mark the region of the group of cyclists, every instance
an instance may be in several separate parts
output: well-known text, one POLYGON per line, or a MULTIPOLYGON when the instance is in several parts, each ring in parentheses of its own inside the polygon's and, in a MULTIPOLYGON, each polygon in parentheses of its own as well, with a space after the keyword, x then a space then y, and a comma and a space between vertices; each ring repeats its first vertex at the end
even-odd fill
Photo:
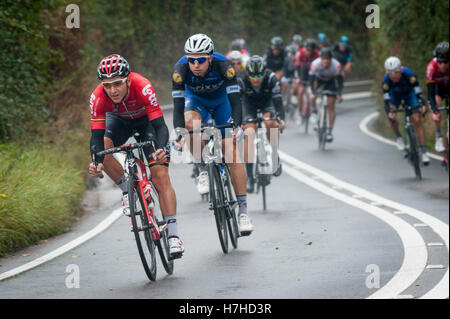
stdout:
MULTIPOLYGON (((182 256, 184 249, 177 227, 177 200, 169 175, 170 156, 167 150, 169 145, 179 151, 183 150, 185 143, 182 132, 191 131, 187 139, 190 153, 197 163, 199 172, 197 188, 200 194, 209 193, 209 181, 207 167, 202 158, 204 143, 200 135, 193 132, 206 125, 223 125, 233 122, 236 129, 229 131, 221 130, 223 151, 231 153, 229 158, 244 158, 244 162, 237 160, 229 163, 231 179, 239 206, 238 227, 241 234, 251 234, 254 229, 247 207, 247 194, 254 192, 253 166, 255 161, 252 147, 255 136, 256 125, 250 121, 260 113, 264 116, 268 139, 272 148, 273 176, 280 176, 282 169, 278 154, 279 133, 286 128, 285 115, 282 94, 290 80, 293 84, 290 89, 297 95, 298 109, 302 108, 303 95, 309 87, 312 92, 311 100, 316 101, 318 87, 336 93, 328 96, 329 119, 330 123, 326 138, 330 143, 333 139, 332 132, 335 120, 334 103, 342 101, 343 82, 351 71, 352 55, 347 36, 342 36, 339 43, 333 46, 328 45, 325 34, 320 33, 317 39, 302 40, 301 35, 294 35, 290 44, 284 47, 282 37, 273 37, 264 55, 251 55, 244 39, 233 40, 226 55, 216 52, 212 39, 204 34, 196 34, 189 37, 185 43, 183 56, 175 63, 172 74, 173 124, 178 139, 169 142, 169 132, 154 89, 150 81, 132 70, 124 57, 117 54, 110 55, 101 60, 97 69, 97 77, 101 81, 90 97, 92 144, 97 152, 122 144, 137 131, 141 140, 146 140, 156 136, 156 149, 150 146, 143 148, 149 163, 152 180, 159 194, 161 212, 167 225, 171 256, 182 256), (238 144, 243 140, 245 154, 240 154, 238 144)), ((394 129, 398 127, 393 111, 400 97, 406 97, 414 114, 418 113, 423 97, 414 74, 409 69, 402 67, 398 58, 392 57, 386 61, 385 67, 388 72, 383 82, 386 109, 394 129)), ((436 47, 436 56, 427 69, 430 101, 436 125, 436 137, 440 132, 438 123, 440 119, 437 107, 441 105, 440 95, 448 91, 448 44, 436 47)), ((101 177, 103 170, 122 191, 123 213, 129 216, 129 202, 126 177, 122 167, 110 154, 90 164, 89 172, 92 177, 101 177)))

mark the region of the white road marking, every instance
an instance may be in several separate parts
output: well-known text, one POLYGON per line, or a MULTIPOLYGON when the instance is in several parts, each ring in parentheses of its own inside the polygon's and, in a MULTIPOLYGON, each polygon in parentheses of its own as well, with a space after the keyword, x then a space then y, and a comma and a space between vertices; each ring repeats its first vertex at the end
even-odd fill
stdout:
MULTIPOLYGON (((386 138, 381 136, 378 134, 373 132, 368 129, 368 123, 379 116, 379 112, 375 112, 371 114, 370 114, 363 119, 360 123, 359 127, 362 132, 371 137, 379 141, 392 146, 397 147, 397 145, 395 141, 386 138)), ((429 152, 426 153, 429 157, 439 161, 443 161, 443 157, 429 152)))
POLYGON ((394 298, 395 299, 412 299, 415 297, 412 295, 399 295, 394 298))
POLYGON ((412 225, 415 227, 428 227, 428 225, 423 223, 416 223, 412 225))
POLYGON ((357 86, 370 85, 375 81, 371 80, 361 80, 363 81, 358 81, 344 82, 344 87, 352 87, 357 86))
MULTIPOLYGON (((417 268, 425 268, 427 254, 425 245, 421 236, 412 226, 393 214, 387 214, 393 218, 385 216, 386 211, 379 208, 360 201, 357 203, 349 201, 355 199, 337 192, 331 188, 325 186, 294 169, 286 167, 288 173, 300 181, 323 192, 328 195, 344 200, 350 204, 359 207, 364 207, 365 210, 386 221, 391 226, 395 224, 396 227, 393 226, 396 231, 408 232, 408 236, 399 233, 402 239, 405 251, 404 260, 402 266, 395 276, 383 287, 368 298, 392 298, 399 294, 407 288, 414 282, 413 277, 417 278, 420 274, 417 268), (410 247, 411 239, 416 245, 416 247, 410 247), (328 191, 323 191, 325 187, 328 191)), ((359 195, 364 198, 373 202, 383 203, 384 207, 389 207, 395 209, 397 213, 401 213, 409 215, 417 219, 430 226, 444 241, 448 252, 449 242, 449 228, 447 224, 432 216, 413 208, 390 200, 379 196, 361 188, 343 181, 318 169, 300 161, 279 150, 280 157, 283 161, 299 169, 319 177, 328 183, 339 186, 346 190, 359 195)), ((448 297, 449 280, 448 269, 446 273, 439 283, 421 298, 431 298, 442 299, 448 297)))
POLYGON ((122 207, 114 211, 94 228, 88 232, 77 238, 73 240, 61 247, 53 251, 30 262, 18 267, 0 274, 0 281, 4 280, 11 277, 15 276, 21 273, 29 270, 51 260, 65 253, 78 246, 91 239, 95 236, 102 232, 115 222, 118 218, 122 216, 122 207))
POLYGON ((436 243, 431 242, 426 245, 430 247, 434 246, 432 247, 437 246, 444 246, 444 244, 440 242, 434 242, 436 243))
POLYGON ((443 269, 446 268, 442 265, 427 265, 426 268, 429 269, 443 269))

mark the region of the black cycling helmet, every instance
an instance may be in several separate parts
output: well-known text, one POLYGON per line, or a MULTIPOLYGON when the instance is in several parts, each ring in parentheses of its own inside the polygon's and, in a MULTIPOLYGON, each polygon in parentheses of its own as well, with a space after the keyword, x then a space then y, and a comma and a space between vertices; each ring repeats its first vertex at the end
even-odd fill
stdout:
POLYGON ((282 47, 283 45, 283 41, 281 37, 277 36, 271 39, 271 45, 275 47, 282 47))
POLYGON ((448 59, 449 59, 449 43, 447 42, 441 42, 435 47, 434 52, 435 57, 439 58, 448 59))
POLYGON ((116 76, 121 76, 125 77, 129 75, 130 71, 130 67, 128 63, 125 58, 117 54, 112 54, 102 59, 97 69, 97 75, 100 80, 104 79, 108 79, 112 78, 116 76))
POLYGON ((242 49, 241 42, 239 39, 236 39, 231 42, 231 50, 241 51, 240 50, 242 49))
POLYGON ((246 65, 246 69, 247 73, 251 76, 261 74, 263 74, 265 70, 265 66, 263 58, 257 55, 253 55, 247 62, 246 65))
POLYGON ((304 43, 304 47, 306 48, 309 48, 313 50, 317 48, 317 45, 315 40, 311 38, 307 39, 304 43))
POLYGON ((333 56, 332 50, 328 47, 325 47, 320 50, 320 57, 323 59, 331 59, 333 56))

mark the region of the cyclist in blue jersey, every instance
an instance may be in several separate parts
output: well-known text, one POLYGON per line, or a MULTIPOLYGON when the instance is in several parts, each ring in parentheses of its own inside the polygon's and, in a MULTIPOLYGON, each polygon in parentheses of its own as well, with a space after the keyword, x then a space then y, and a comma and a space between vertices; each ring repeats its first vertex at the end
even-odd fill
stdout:
MULTIPOLYGON (((175 129, 179 131, 183 128, 190 130, 199 129, 203 120, 204 121, 210 113, 217 126, 227 124, 233 119, 236 127, 240 127, 242 119, 242 110, 238 84, 235 73, 230 61, 223 55, 214 51, 213 41, 207 36, 203 34, 196 34, 188 38, 185 44, 185 55, 175 64, 172 76, 172 93, 174 104, 173 124, 175 129)), ((243 164, 240 160, 240 155, 236 146, 236 139, 242 136, 242 130, 238 128, 237 132, 232 132, 230 137, 222 131, 224 149, 226 158, 233 158, 233 162, 229 164, 232 182, 237 198, 239 206, 238 226, 241 233, 249 234, 254 230, 247 209, 246 172, 243 164)), ((201 152, 194 152, 194 148, 201 150, 203 146, 199 134, 190 134, 190 150, 195 159, 200 163, 201 152), (202 147, 196 148, 197 145, 202 145, 202 147)), ((198 182, 202 184, 201 193, 207 193, 209 189, 209 181, 206 165, 200 164, 201 171, 198 182)))
POLYGON ((404 142, 399 130, 398 123, 395 112, 400 104, 401 100, 405 100, 405 110, 411 117, 412 122, 416 132, 418 141, 421 147, 422 161, 424 165, 429 165, 430 160, 427 154, 427 150, 425 142, 425 136, 423 127, 421 123, 420 114, 425 114, 427 110, 424 98, 416 76, 412 70, 402 66, 399 57, 391 56, 386 60, 384 65, 387 73, 382 82, 383 95, 385 106, 385 110, 388 115, 389 120, 397 138, 397 146, 400 150, 404 149, 404 142))

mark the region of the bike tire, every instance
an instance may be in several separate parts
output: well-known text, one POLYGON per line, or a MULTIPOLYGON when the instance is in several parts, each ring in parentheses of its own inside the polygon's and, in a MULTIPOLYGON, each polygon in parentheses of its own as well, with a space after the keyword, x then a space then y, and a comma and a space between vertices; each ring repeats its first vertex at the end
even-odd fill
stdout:
POLYGON ((326 141, 327 121, 327 107, 323 105, 321 108, 320 116, 318 120, 319 126, 318 132, 319 136, 319 149, 323 151, 325 150, 326 141))
POLYGON ((224 192, 221 179, 220 172, 220 168, 214 164, 210 164, 209 167, 210 191, 210 196, 215 218, 218 235, 221 246, 224 253, 227 254, 228 252, 228 234, 226 218, 226 214, 224 206, 224 192))
POLYGON ((409 141, 409 156, 410 162, 413 167, 417 181, 422 179, 421 165, 419 149, 417 139, 412 126, 409 126, 407 130, 408 137, 409 141))
POLYGON ((267 204, 266 189, 266 185, 263 184, 262 187, 262 191, 263 207, 263 211, 266 211, 267 209, 267 204))
POLYGON ((151 281, 155 281, 157 272, 156 259, 155 244, 152 238, 148 219, 144 211, 143 199, 140 194, 137 182, 134 176, 130 176, 128 183, 128 192, 130 207, 130 212, 133 231, 141 260, 146 274, 151 281), (135 196, 137 196, 137 201, 135 200, 135 196))
POLYGON ((231 176, 228 165, 224 166, 226 177, 226 184, 225 186, 227 191, 225 196, 228 204, 227 213, 227 221, 230 238, 230 240, 234 249, 238 248, 238 242, 239 232, 237 219, 236 214, 236 210, 238 209, 236 196, 231 181, 231 176), (236 206, 233 209, 232 205, 236 206))

